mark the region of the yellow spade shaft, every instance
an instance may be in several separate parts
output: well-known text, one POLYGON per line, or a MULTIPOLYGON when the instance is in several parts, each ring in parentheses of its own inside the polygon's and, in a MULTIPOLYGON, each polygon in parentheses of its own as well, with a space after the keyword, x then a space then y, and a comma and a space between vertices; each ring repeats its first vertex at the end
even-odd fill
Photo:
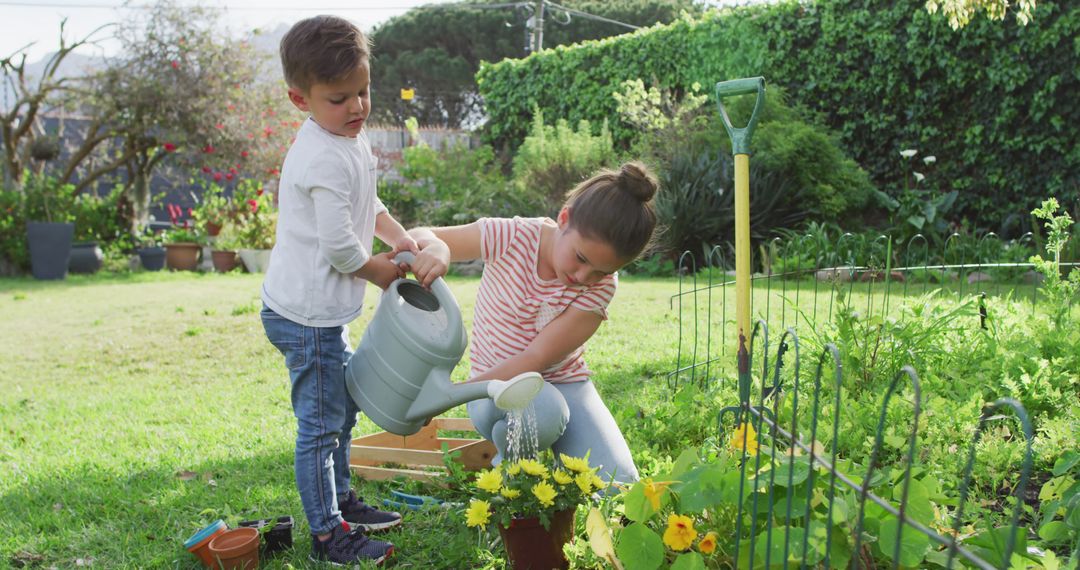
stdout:
POLYGON ((750 334, 750 305, 751 283, 750 266, 751 254, 750 231, 749 165, 749 154, 734 154, 735 185, 735 211, 736 289, 736 316, 738 349, 744 349, 743 343, 748 342, 750 334))

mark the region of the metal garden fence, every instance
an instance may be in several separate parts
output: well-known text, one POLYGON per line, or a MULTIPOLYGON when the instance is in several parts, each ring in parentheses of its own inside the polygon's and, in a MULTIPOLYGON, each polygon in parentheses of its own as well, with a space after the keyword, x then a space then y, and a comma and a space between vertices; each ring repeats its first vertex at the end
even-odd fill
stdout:
MULTIPOLYGON (((846 395, 840 352, 834 344, 826 344, 817 357, 811 386, 803 386, 811 377, 801 373, 799 327, 832 318, 841 297, 865 310, 866 317, 889 315, 897 295, 954 294, 956 304, 971 304, 972 327, 986 327, 988 296, 1018 295, 1016 286, 1005 279, 987 280, 989 270, 1014 280, 1016 271, 1033 267, 1026 262, 992 263, 963 257, 980 248, 965 248, 957 235, 946 241, 937 263, 930 263, 929 242, 919 235, 908 240, 904 266, 892 267, 892 241, 885 236, 862 248, 861 258, 844 242, 856 240, 847 233, 835 245, 840 255, 807 250, 807 238, 770 242, 761 255, 773 257, 765 272, 756 276, 752 305, 756 320, 749 342, 748 361, 738 365, 759 369, 753 359, 760 358, 758 381, 741 372, 737 378, 738 404, 720 411, 718 429, 743 435, 739 497, 749 497, 738 504, 734 565, 739 568, 874 567, 882 561, 869 555, 867 526, 873 524, 880 551, 893 568, 923 564, 923 556, 912 554, 920 548, 943 567, 1010 568, 1010 555, 1025 542, 1018 525, 1032 465, 1032 426, 1022 405, 1008 398, 984 406, 967 453, 950 528, 929 524, 922 505, 909 499, 923 400, 918 373, 908 365, 897 371, 882 398, 873 445, 861 479, 839 468, 836 442, 846 395), (978 443, 990 423, 1011 419, 1021 425, 1024 453, 1018 484, 1011 490, 1017 501, 1008 522, 989 532, 989 544, 960 544, 978 443), (882 452, 887 410, 897 397, 911 409, 901 460, 889 462, 890 477, 899 477, 899 494, 886 499, 872 490, 884 467, 882 452), (769 323, 784 330, 770 364, 769 323), (850 534, 841 542, 831 527, 839 519, 850 534), (770 443, 757 448, 750 446, 753 430, 770 443), (829 452, 817 441, 820 433, 833 444, 829 452), (836 551, 836 543, 848 544, 853 536, 854 548, 836 551), (825 525, 810 515, 824 512, 825 525), (794 492, 797 477, 804 494, 794 492)), ((728 294, 735 281, 715 268, 727 267, 724 251, 717 246, 708 252, 705 264, 714 270, 685 273, 670 301, 679 319, 678 362, 667 378, 670 386, 691 382, 704 386, 720 382, 722 363, 735 359, 733 309, 728 309, 728 294)), ((1018 286, 1035 307, 1038 282, 1018 286)), ((684 254, 680 267, 695 267, 691 254, 684 254)), ((997 238, 990 234, 979 239, 975 246, 997 238)))

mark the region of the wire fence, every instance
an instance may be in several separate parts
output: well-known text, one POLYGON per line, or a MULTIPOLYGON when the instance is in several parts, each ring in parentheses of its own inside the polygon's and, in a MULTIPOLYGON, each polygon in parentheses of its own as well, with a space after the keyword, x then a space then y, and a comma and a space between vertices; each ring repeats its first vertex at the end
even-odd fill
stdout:
MULTIPOLYGON (((992 262, 978 254, 995 235, 990 234, 968 243, 953 235, 934 253, 924 236, 910 237, 902 255, 894 255, 892 240, 884 236, 855 248, 855 238, 845 233, 830 252, 809 246, 810 237, 772 241, 759 249, 759 264, 764 270, 753 278, 752 310, 755 320, 749 350, 752 368, 761 372, 738 379, 738 403, 719 411, 719 432, 741 434, 742 457, 732 566, 737 568, 810 567, 832 568, 923 567, 928 561, 943 567, 1010 568, 1012 553, 1027 549, 1020 519, 1032 466, 1032 425, 1022 404, 1007 397, 984 406, 961 469, 959 496, 951 498, 949 517, 931 510, 926 487, 913 478, 924 398, 917 371, 910 366, 898 368, 881 397, 871 453, 861 464, 839 457, 836 444, 850 393, 836 344, 823 344, 813 375, 801 374, 799 330, 832 321, 837 310, 858 310, 867 322, 896 316, 900 298, 942 297, 966 308, 964 326, 987 327, 989 297, 1010 297, 1035 306, 1039 293, 1032 264, 1022 261, 992 262), (1024 449, 1019 479, 1011 491, 1016 503, 1008 519, 979 533, 963 532, 971 522, 969 493, 978 444, 989 425, 1014 421, 1024 449), (905 409, 904 441, 892 441, 888 461, 883 456, 883 441, 898 425, 888 412, 899 405, 905 409), (774 350, 769 341, 769 326, 784 331, 774 350), (829 450, 819 440, 832 443, 829 450)), ((700 262, 686 252, 678 265, 686 269, 670 302, 679 322, 677 361, 667 380, 672 388, 688 382, 706 386, 722 381, 735 358, 734 279, 723 269, 730 265, 722 247, 713 247, 700 262)))

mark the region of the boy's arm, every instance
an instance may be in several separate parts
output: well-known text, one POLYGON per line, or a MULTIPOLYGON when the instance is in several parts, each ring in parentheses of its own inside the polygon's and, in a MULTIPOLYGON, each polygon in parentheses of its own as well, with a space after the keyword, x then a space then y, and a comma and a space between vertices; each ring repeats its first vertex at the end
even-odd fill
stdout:
POLYGON ((416 242, 396 219, 391 216, 388 211, 383 210, 376 216, 375 223, 375 236, 388 245, 393 249, 393 253, 404 251, 409 251, 414 253, 419 253, 419 249, 416 242))
POLYGON ((478 221, 466 225, 437 228, 415 228, 407 232, 414 238, 420 251, 411 269, 424 286, 429 286, 434 279, 445 274, 450 262, 476 259, 480 257, 481 232, 478 221))
POLYGON ((537 336, 522 353, 509 358, 469 381, 489 380, 493 379, 506 380, 524 372, 540 372, 560 362, 586 342, 596 331, 604 320, 599 314, 570 307, 548 324, 537 336))

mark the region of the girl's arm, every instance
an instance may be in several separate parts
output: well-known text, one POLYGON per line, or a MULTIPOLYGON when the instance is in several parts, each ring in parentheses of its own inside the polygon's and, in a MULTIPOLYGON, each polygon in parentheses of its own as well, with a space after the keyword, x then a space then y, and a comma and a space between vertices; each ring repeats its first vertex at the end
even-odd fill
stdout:
POLYGON ((522 353, 509 358, 474 378, 470 381, 498 379, 507 380, 521 373, 531 371, 542 371, 560 362, 582 345, 596 332, 604 319, 596 313, 569 307, 547 325, 522 353))
POLYGON ((426 287, 436 278, 445 274, 451 261, 465 261, 480 258, 481 233, 478 221, 466 225, 437 228, 416 228, 408 231, 421 251, 412 265, 412 270, 418 280, 426 287))

